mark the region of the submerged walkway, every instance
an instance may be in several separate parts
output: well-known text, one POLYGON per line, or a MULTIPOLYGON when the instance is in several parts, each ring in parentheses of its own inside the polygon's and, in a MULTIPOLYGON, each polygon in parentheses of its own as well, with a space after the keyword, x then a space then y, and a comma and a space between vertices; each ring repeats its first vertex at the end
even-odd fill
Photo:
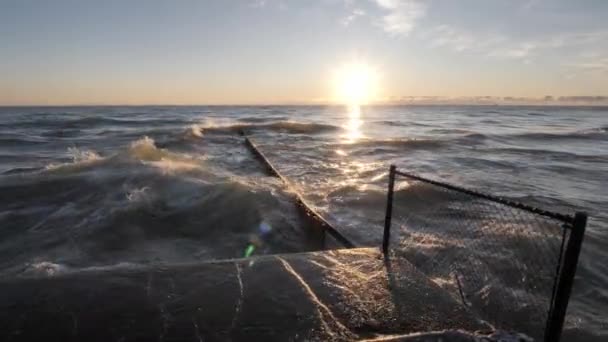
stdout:
POLYGON ((46 340, 51 341, 203 341, 228 340, 258 341, 329 340, 339 341, 368 339, 397 334, 448 329, 463 329, 471 331, 486 328, 459 303, 404 260, 391 259, 386 261, 376 247, 271 256, 196 264, 138 268, 125 268, 67 273, 47 278, 16 279, 0 281, 0 341, 46 340))

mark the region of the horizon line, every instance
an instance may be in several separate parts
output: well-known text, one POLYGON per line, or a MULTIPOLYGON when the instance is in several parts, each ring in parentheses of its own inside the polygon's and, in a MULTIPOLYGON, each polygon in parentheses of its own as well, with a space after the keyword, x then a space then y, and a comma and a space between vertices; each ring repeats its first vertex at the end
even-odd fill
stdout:
MULTIPOLYGON (((363 107, 380 106, 426 105, 431 106, 451 105, 474 106, 591 106, 608 106, 608 95, 582 95, 556 96, 548 95, 541 97, 492 96, 431 96, 411 96, 391 97, 358 105, 363 107)), ((259 102, 246 102, 224 103, 220 102, 198 103, 92 103, 26 103, 6 104, 0 103, 0 107, 85 107, 100 106, 117 107, 158 106, 271 106, 346 106, 350 104, 334 101, 313 101, 259 102)))
MULTIPOLYGON (((291 107, 339 107, 350 106, 346 104, 51 104, 47 105, 39 104, 30 104, 4 105, 0 104, 0 108, 40 108, 95 107, 291 107)), ((497 107, 596 107, 608 107, 608 103, 502 103, 498 104, 486 103, 392 103, 388 104, 374 104, 360 105, 360 107, 395 107, 399 106, 428 107, 434 106, 438 107, 445 106, 460 106, 497 107)))

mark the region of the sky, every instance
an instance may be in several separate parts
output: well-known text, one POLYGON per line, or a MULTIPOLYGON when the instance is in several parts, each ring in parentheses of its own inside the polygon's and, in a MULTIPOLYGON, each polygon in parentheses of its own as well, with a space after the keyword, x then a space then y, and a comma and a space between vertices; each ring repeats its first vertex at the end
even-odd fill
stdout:
POLYGON ((347 65, 361 65, 374 72, 373 102, 510 101, 608 101, 608 0, 336 0, 208 0, 109 0, 99 1, 77 0, 0 0, 0 105, 155 104, 249 104, 332 103, 336 101, 336 72, 347 65))

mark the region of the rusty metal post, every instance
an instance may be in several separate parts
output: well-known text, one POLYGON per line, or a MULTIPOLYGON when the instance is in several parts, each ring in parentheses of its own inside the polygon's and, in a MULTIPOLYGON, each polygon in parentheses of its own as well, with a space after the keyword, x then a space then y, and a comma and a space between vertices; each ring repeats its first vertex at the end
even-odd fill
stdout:
POLYGON ((396 165, 390 165, 388 189, 387 202, 385 221, 382 249, 382 250, 385 255, 387 254, 390 241, 390 233, 392 213, 393 201, 394 191, 394 187, 396 172, 396 165))

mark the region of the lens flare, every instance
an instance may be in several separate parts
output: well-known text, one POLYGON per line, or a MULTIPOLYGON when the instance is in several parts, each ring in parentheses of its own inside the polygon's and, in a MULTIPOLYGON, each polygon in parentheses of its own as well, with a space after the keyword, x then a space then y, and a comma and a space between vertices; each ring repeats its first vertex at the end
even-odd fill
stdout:
POLYGON ((252 244, 251 244, 247 246, 244 253, 244 257, 247 258, 251 256, 255 250, 255 246, 252 244))

